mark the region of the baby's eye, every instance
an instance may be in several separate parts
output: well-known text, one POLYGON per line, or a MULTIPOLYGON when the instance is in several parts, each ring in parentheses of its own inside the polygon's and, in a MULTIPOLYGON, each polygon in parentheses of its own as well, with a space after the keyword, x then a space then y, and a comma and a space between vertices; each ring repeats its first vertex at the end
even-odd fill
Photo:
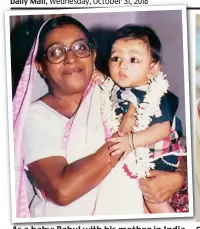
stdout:
POLYGON ((130 60, 131 63, 140 63, 141 61, 135 58, 136 57, 131 57, 130 60))
POLYGON ((114 61, 119 61, 121 59, 119 57, 115 56, 111 57, 111 60, 114 61))

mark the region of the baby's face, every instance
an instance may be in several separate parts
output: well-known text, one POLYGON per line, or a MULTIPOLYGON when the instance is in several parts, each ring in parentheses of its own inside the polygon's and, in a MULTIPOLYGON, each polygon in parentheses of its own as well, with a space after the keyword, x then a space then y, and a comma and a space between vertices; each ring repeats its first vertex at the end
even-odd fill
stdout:
POLYGON ((111 53, 111 56, 109 60, 109 68, 110 74, 113 80, 121 87, 135 87, 147 84, 148 80, 147 76, 150 74, 150 69, 152 61, 149 45, 144 41, 139 39, 127 38, 123 38, 116 41, 113 45, 111 53))

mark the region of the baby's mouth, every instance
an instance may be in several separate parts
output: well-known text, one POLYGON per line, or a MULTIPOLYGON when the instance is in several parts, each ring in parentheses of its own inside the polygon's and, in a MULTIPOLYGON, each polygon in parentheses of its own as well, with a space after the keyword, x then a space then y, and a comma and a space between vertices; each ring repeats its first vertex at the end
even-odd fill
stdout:
POLYGON ((119 78, 124 79, 128 78, 127 77, 127 75, 123 73, 120 72, 119 74, 119 78))

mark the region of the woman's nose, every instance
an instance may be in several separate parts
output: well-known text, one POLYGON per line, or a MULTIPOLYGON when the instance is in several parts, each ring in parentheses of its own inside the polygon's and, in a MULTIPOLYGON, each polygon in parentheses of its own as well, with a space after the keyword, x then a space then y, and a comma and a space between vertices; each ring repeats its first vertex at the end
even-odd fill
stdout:
POLYGON ((63 64, 72 64, 77 60, 77 56, 72 52, 73 51, 69 49, 69 50, 66 51, 65 57, 63 62, 65 63, 63 64))

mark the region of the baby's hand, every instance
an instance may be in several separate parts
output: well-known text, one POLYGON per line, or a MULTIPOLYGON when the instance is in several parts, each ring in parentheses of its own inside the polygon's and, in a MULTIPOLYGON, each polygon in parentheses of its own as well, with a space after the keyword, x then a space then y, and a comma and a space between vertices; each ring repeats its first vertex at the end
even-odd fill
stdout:
POLYGON ((133 139, 132 132, 130 133, 126 133, 118 132, 118 136, 120 137, 112 137, 107 139, 108 143, 109 142, 117 143, 115 144, 108 149, 111 151, 111 155, 114 156, 123 153, 123 154, 120 160, 126 159, 125 158, 129 153, 134 151, 133 143, 133 139))
POLYGON ((92 80, 98 84, 99 85, 100 85, 104 82, 105 78, 105 77, 100 71, 96 70, 94 70, 92 76, 92 80))

